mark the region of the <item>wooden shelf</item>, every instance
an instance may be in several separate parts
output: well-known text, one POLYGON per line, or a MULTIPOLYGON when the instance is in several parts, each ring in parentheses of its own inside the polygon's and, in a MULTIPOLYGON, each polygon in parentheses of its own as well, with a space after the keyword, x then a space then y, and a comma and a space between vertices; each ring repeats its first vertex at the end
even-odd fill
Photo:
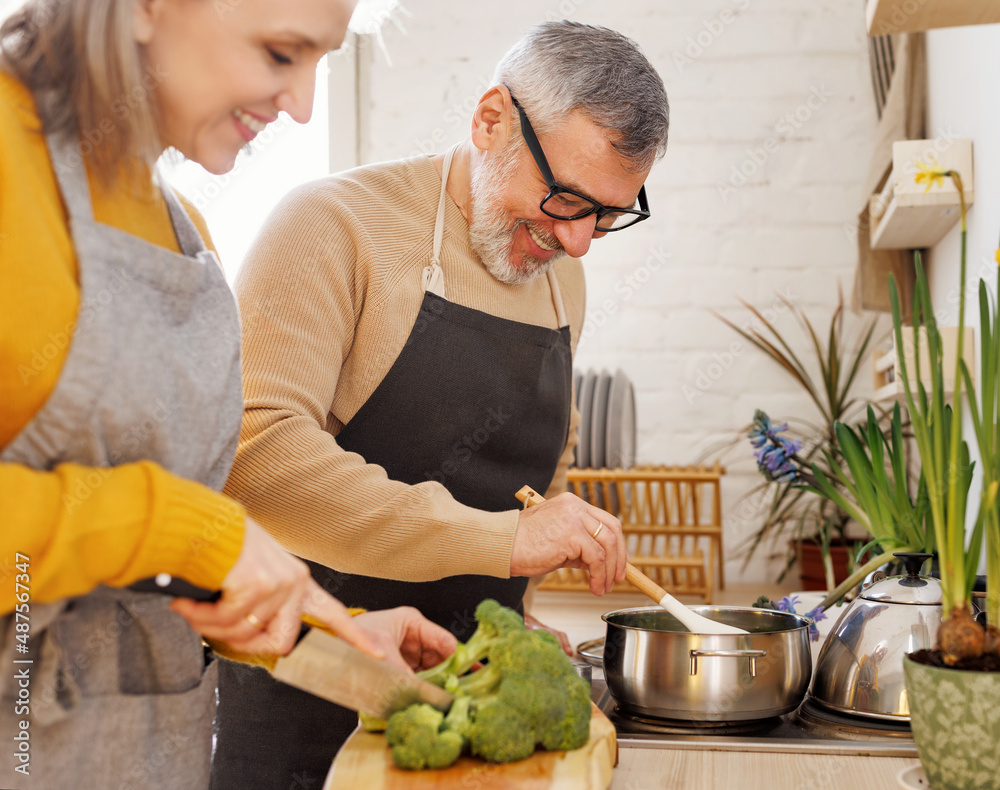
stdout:
POLYGON ((922 31, 937 28, 996 23, 1000 22, 1000 0, 868 0, 866 10, 867 29, 870 36, 922 31))
POLYGON ((962 176, 964 197, 967 208, 973 206, 974 196, 972 141, 966 138, 894 141, 892 148, 892 169, 881 192, 871 197, 869 203, 871 249, 912 249, 933 247, 960 219, 960 196, 951 179, 947 178, 929 187, 915 180, 918 162, 929 164, 935 160, 942 170, 953 170, 962 176))
MULTIPOLYGON (((872 401, 905 400, 905 395, 901 371, 896 356, 895 342, 893 348, 881 353, 877 352, 873 353, 873 381, 875 390, 872 396, 872 401)), ((944 387, 947 394, 954 391, 954 379, 952 375, 955 369, 955 360, 958 334, 957 327, 939 327, 943 345, 944 387)), ((902 329, 903 344, 906 350, 906 362, 912 389, 915 382, 916 367, 914 357, 913 328, 905 325, 902 329)), ((971 375, 975 377, 975 353, 974 332, 972 327, 966 325, 963 342, 963 357, 971 375)), ((928 374, 930 366, 926 333, 922 330, 920 346, 920 365, 924 386, 931 387, 931 380, 928 374)))

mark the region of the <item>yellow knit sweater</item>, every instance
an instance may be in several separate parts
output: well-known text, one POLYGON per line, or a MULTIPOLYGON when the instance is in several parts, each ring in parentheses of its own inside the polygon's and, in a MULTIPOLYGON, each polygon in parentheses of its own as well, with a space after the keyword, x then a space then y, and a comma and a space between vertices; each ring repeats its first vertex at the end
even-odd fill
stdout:
MULTIPOLYGON (((179 574, 199 586, 216 590, 242 550, 244 514, 241 506, 202 485, 176 477, 151 462, 115 466, 96 488, 86 482, 93 469, 64 463, 49 471, 38 471, 16 464, 0 464, 0 555, 10 587, 0 594, 0 613, 12 610, 15 602, 12 570, 16 552, 29 557, 30 598, 41 603, 87 592, 100 583, 122 586, 160 572, 179 574), (90 492, 70 509, 63 503, 81 489, 90 492), (203 539, 212 524, 211 540, 203 539)), ((79 304, 77 263, 57 183, 30 93, 12 77, 0 72, 0 373, 0 449, 10 443, 43 405, 54 388, 67 355, 79 304)), ((100 191, 91 180, 95 219, 158 245, 179 251, 164 200, 151 181, 145 194, 100 191)), ((209 237, 200 217, 188 206, 205 238, 209 237)))
MULTIPOLYGON (((396 360, 411 331, 423 297, 421 275, 430 258, 441 180, 430 158, 418 157, 400 162, 365 167, 301 187, 285 198, 269 219, 245 261, 235 284, 244 330, 243 364, 245 413, 237 459, 225 489, 294 553, 346 572, 413 581, 432 580, 460 573, 508 577, 518 510, 490 513, 461 505, 436 481, 411 486, 387 478, 383 469, 339 448, 335 436, 372 394, 396 360)), ((549 282, 543 275, 520 287, 501 284, 487 272, 469 247, 467 223, 456 205, 448 199, 441 258, 447 300, 514 321, 556 328, 557 320, 549 282)), ((584 315, 584 282, 581 262, 566 258, 555 265, 575 349, 584 315)), ((562 491, 576 439, 577 415, 574 408, 569 441, 549 493, 562 491)))

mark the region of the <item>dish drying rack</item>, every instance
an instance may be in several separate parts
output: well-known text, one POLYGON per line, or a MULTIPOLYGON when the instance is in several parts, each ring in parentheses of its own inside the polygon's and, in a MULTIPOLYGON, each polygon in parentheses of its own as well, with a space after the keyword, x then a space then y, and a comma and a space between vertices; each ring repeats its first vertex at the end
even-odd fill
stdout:
MULTIPOLYGON (((627 469, 568 469, 568 490, 590 503, 616 515, 622 522, 631 563, 671 594, 697 596, 711 605, 714 590, 725 588, 722 542, 722 516, 720 484, 725 468, 717 463, 712 466, 644 466, 627 469)), ((542 590, 565 591, 589 591, 589 577, 584 569, 559 569, 549 574, 539 586, 542 590)), ((639 592, 630 583, 624 582, 613 587, 615 592, 639 592)))

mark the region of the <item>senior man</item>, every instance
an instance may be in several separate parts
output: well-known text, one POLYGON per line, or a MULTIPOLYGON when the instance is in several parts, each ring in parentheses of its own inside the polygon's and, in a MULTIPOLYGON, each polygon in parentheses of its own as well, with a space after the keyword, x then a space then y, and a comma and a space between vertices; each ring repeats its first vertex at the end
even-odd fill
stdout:
MULTIPOLYGON (((572 356, 584 318, 584 277, 580 260, 593 240, 649 217, 644 181, 667 144, 668 104, 662 81, 632 41, 612 30, 563 21, 537 25, 504 56, 472 116, 470 137, 445 153, 362 167, 297 189, 276 209, 251 250, 236 282, 244 329, 245 414, 240 446, 227 490, 291 550, 310 561, 316 579, 348 605, 375 608, 410 604, 464 640, 476 629, 472 611, 487 596, 519 610, 528 578, 560 567, 587 568, 595 595, 623 579, 627 553, 618 520, 564 491, 579 422, 572 401, 572 356), (553 498, 522 512, 513 494, 526 483, 553 498)), ((222 671, 214 788, 286 788, 299 776, 321 780, 336 750, 357 723, 354 714, 277 683, 252 669, 229 663, 222 671)))

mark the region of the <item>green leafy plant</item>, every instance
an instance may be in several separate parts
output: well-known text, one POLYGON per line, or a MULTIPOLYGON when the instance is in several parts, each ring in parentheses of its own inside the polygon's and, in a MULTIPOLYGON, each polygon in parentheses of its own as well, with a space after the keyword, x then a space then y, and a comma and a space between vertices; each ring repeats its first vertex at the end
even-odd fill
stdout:
POLYGON ((814 484, 809 488, 834 501, 868 531, 873 539, 864 549, 872 548, 876 553, 830 593, 821 605, 828 607, 862 581, 866 575, 882 565, 892 561, 894 552, 915 552, 934 553, 934 533, 928 527, 929 504, 925 479, 920 476, 915 496, 911 491, 900 406, 896 403, 890 420, 887 439, 872 407, 867 408, 867 423, 855 430, 839 421, 835 427, 846 470, 838 460, 826 453, 826 468, 834 473, 836 484, 828 478, 824 470, 816 464, 812 465, 814 484))
MULTIPOLYGON (((984 648, 1000 656, 1000 497, 997 492, 1000 487, 1000 387, 1000 316, 995 302, 991 305, 987 286, 981 279, 979 286, 980 326, 981 336, 979 404, 971 397, 969 404, 983 466, 982 500, 980 506, 980 515, 986 535, 987 557, 987 593, 986 602, 987 630, 984 648)), ((968 392, 974 392, 970 374, 963 360, 962 371, 968 392)), ((1000 247, 996 260, 1000 265, 1000 247)))
MULTIPOLYGON (((895 277, 889 281, 895 339, 899 355, 905 398, 919 452, 939 558, 942 599, 942 624, 938 632, 938 650, 944 663, 952 667, 965 659, 981 656, 986 643, 984 630, 972 617, 971 592, 982 549, 984 528, 989 524, 990 553, 1000 552, 1000 538, 996 530, 996 355, 1000 352, 994 325, 989 322, 989 305, 981 284, 981 308, 985 302, 983 342, 984 352, 989 356, 978 407, 972 405, 973 419, 980 447, 987 450, 982 459, 994 468, 985 470, 987 482, 970 537, 966 535, 966 514, 973 469, 967 444, 962 437, 963 383, 968 391, 970 405, 976 402, 975 388, 963 358, 965 315, 966 247, 967 240, 966 211, 962 181, 958 172, 918 163, 917 181, 927 181, 928 189, 950 177, 961 200, 961 242, 959 310, 953 398, 950 405, 946 398, 942 341, 931 302, 928 284, 919 254, 915 255, 916 283, 912 313, 915 373, 912 385, 903 344, 901 308, 895 277), (920 345, 926 341, 930 369, 922 372, 920 345), (923 383, 928 378, 931 391, 923 383)), ((1000 581, 996 560, 988 565, 993 571, 987 583, 995 595, 1000 581)), ((991 624, 995 632, 998 614, 994 604, 991 624)))
POLYGON ((892 561, 894 552, 933 552, 933 532, 927 528, 928 499, 923 478, 918 482, 916 497, 911 491, 900 407, 896 404, 889 422, 887 439, 871 405, 867 408, 867 422, 856 429, 837 421, 834 427, 841 453, 840 460, 824 449, 824 465, 809 463, 799 456, 800 442, 781 436, 787 426, 774 426, 764 412, 757 411, 750 435, 761 472, 770 479, 789 484, 827 499, 862 525, 873 538, 857 552, 858 562, 871 551, 874 555, 854 570, 819 606, 829 607, 862 581, 866 575, 880 566, 892 561))
MULTIPOLYGON (((796 353, 788 339, 757 309, 743 300, 755 323, 742 327, 715 312, 717 317, 772 360, 805 390, 816 409, 818 420, 795 420, 795 440, 801 443, 796 455, 807 467, 816 462, 824 469, 828 458, 841 459, 841 454, 835 428, 836 423, 849 419, 863 403, 852 392, 876 328, 876 319, 865 322, 857 333, 845 337, 843 299, 841 295, 827 327, 824 340, 806 314, 785 297, 778 297, 793 315, 799 328, 810 340, 810 355, 805 361, 796 353)), ((746 566, 762 544, 772 545, 782 537, 789 538, 786 566, 779 578, 779 582, 794 562, 796 544, 808 539, 819 544, 823 552, 828 589, 835 587, 830 551, 831 543, 837 540, 845 541, 845 531, 852 516, 834 501, 789 479, 765 475, 766 481, 746 494, 746 500, 764 499, 763 522, 743 548, 746 566)))

